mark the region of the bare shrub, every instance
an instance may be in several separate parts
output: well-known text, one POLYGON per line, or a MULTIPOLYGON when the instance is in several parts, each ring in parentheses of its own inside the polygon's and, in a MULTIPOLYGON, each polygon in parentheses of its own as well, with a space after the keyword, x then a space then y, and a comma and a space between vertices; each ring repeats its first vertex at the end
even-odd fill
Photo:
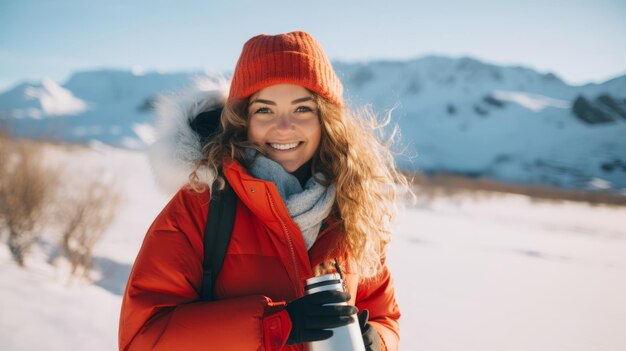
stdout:
MULTIPOLYGON (((121 199, 121 195, 111 180, 107 180, 106 172, 93 167, 84 162, 67 162, 66 157, 75 150, 66 150, 66 146, 55 146, 40 142, 15 140, 11 138, 0 128, 0 235, 8 231, 8 247, 13 257, 19 266, 24 266, 26 257, 32 247, 40 237, 43 230, 60 233, 58 248, 48 262, 53 263, 61 256, 69 263, 70 278, 75 277, 90 279, 93 252, 96 245, 114 218, 121 199), (50 156, 57 154, 62 156, 53 156, 52 160, 58 165, 61 160, 62 166, 50 167, 50 156), (43 151, 47 146, 54 149, 46 149, 45 158, 43 151)), ((69 157, 80 156, 80 152, 69 157)))
POLYGON ((25 259, 33 245, 38 239, 47 219, 48 211, 52 203, 59 179, 57 170, 44 164, 40 145, 30 142, 19 141, 10 139, 4 132, 0 134, 0 224, 9 232, 8 247, 18 265, 24 267, 25 259))
MULTIPOLYGON (((59 203, 57 220, 61 229, 60 240, 60 255, 66 259, 69 264, 70 281, 73 277, 91 280, 90 273, 92 269, 92 259, 95 246, 111 223, 115 216, 120 202, 120 193, 103 178, 93 178, 80 183, 71 185, 72 189, 67 189, 59 203)), ((99 171, 92 174, 101 174, 99 171)))
MULTIPOLYGON (((2 192, 2 190, 5 186, 6 180, 9 172, 8 169, 8 165, 10 157, 10 151, 8 139, 6 131, 0 127, 0 195, 2 192)), ((6 223, 5 216, 2 211, 3 203, 2 197, 0 197, 0 239, 3 239, 7 224, 6 223)))

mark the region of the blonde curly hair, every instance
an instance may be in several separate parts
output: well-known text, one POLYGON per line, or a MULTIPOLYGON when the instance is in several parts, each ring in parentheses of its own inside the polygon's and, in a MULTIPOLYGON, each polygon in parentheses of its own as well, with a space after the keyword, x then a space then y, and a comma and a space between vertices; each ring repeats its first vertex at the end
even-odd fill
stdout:
MULTIPOLYGON (((322 172, 328 181, 318 180, 322 185, 334 184, 336 188, 336 197, 331 214, 338 220, 341 234, 334 245, 349 259, 349 272, 358 274, 361 280, 372 279, 380 273, 384 263, 385 250, 391 239, 391 224, 397 212, 396 202, 400 188, 411 193, 408 179, 396 169, 392 148, 398 132, 397 125, 388 137, 384 138, 384 127, 390 123, 391 110, 380 123, 369 106, 365 106, 355 111, 347 107, 339 107, 318 94, 311 92, 318 109, 322 132, 320 145, 312 160, 312 173, 322 172)), ((206 167, 215 174, 221 175, 222 159, 227 156, 247 166, 244 156, 244 147, 251 147, 263 153, 262 148, 248 140, 247 132, 248 120, 247 111, 249 102, 249 98, 227 100, 221 115, 221 130, 202 148, 205 158, 198 163, 189 178, 191 187, 197 191, 206 191, 195 172, 202 167, 206 167)), ((219 175, 216 180, 220 190, 224 185, 224 178, 219 175)))

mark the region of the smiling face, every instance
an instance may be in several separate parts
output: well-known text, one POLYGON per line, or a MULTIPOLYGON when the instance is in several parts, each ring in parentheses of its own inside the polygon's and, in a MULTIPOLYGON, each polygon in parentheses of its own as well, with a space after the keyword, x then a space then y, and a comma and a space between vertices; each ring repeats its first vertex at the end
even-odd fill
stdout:
POLYGON ((250 97, 248 109, 248 139, 262 147, 268 157, 278 163, 288 172, 293 172, 313 157, 320 143, 321 137, 321 129, 317 106, 310 92, 302 86, 289 84, 276 84, 260 90, 250 97))

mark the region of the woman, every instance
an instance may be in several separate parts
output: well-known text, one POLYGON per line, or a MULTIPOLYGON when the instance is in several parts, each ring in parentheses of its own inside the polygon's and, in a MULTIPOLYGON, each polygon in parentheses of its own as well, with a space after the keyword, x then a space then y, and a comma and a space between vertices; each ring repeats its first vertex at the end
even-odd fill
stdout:
POLYGON ((351 114, 342 99, 343 87, 318 42, 304 31, 275 35, 257 35, 245 43, 233 75, 229 93, 221 113, 221 129, 207 141, 199 137, 195 115, 221 102, 219 93, 162 101, 157 108, 168 130, 152 150, 159 160, 156 168, 167 168, 174 164, 195 165, 184 174, 189 174, 187 181, 158 216, 148 231, 131 272, 122 303, 119 336, 119 350, 303 350, 305 343, 330 337, 332 328, 348 324, 358 309, 358 320, 367 350, 396 350, 399 338, 399 310, 395 300, 392 280, 383 255, 390 238, 389 226, 394 214, 395 182, 406 186, 406 179, 396 172, 390 151, 373 136, 375 123, 351 114), (199 301, 203 275, 203 239, 211 188, 214 181, 221 187, 227 181, 238 197, 234 227, 224 261, 214 289, 215 301, 199 301), (304 295, 304 281, 311 277, 336 271, 336 266, 344 274, 347 292, 329 292, 304 295), (163 161, 163 154, 174 156, 174 161, 163 161), (348 301, 348 306, 323 305, 348 301))

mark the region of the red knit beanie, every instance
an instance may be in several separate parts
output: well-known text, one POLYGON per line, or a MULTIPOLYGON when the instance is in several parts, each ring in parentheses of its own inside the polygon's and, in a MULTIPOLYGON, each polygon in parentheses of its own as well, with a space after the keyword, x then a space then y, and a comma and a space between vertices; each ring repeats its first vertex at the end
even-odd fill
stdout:
POLYGON ((272 35, 261 34, 251 38, 244 45, 233 75, 228 99, 244 98, 249 97, 257 91, 271 85, 285 83, 300 85, 326 98, 338 106, 343 106, 342 94, 343 87, 341 82, 335 73, 329 61, 320 45, 314 38, 304 31, 296 31, 287 33, 272 35))

